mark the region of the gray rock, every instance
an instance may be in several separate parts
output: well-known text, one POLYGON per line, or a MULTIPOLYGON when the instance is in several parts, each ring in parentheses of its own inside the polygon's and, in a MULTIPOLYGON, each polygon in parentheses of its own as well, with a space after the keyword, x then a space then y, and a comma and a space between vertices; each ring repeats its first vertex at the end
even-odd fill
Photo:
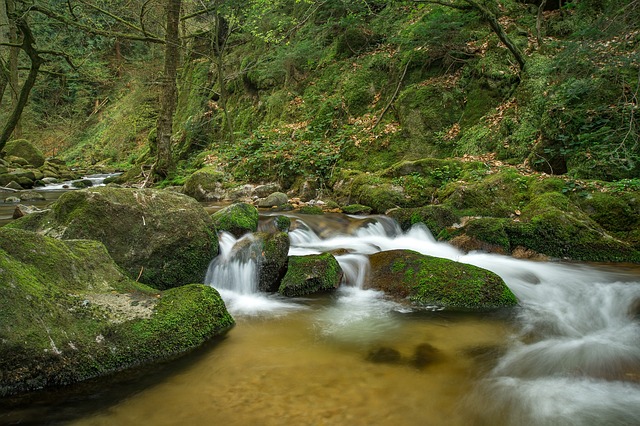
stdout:
POLYGON ((281 192, 274 192, 265 198, 258 201, 258 206, 262 208, 267 208, 280 206, 288 203, 288 196, 281 192))

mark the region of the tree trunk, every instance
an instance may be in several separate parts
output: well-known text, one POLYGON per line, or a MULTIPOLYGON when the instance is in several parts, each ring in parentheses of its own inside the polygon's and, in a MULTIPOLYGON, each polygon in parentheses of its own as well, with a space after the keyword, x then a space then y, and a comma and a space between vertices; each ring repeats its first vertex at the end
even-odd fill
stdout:
MULTIPOLYGON (((19 89, 18 63, 19 47, 9 47, 9 54, 8 66, 9 70, 9 81, 8 81, 11 94, 12 103, 12 107, 16 110, 20 101, 21 92, 19 89)), ((19 44, 17 24, 14 22, 15 8, 15 0, 6 0, 6 11, 9 18, 9 42, 12 44, 19 44)), ((20 137, 22 132, 21 129, 20 116, 18 116, 17 121, 14 126, 13 133, 15 137, 20 137)))
POLYGON ((179 36, 179 26, 181 6, 181 0, 166 0, 166 26, 164 71, 160 101, 160 110, 157 123, 157 158, 154 167, 154 174, 161 179, 166 178, 173 169, 172 149, 171 144, 173 118, 177 102, 177 88, 176 83, 180 41, 179 36))
POLYGON ((0 136, 0 151, 3 149, 6 143, 14 132, 18 124, 23 111, 27 103, 30 92, 36 81, 40 66, 44 63, 44 59, 40 57, 38 52, 34 46, 35 42, 32 34, 27 24, 23 21, 18 21, 17 26, 23 36, 21 47, 31 60, 31 64, 28 76, 21 89, 12 113, 4 127, 0 136))
POLYGON ((227 101, 228 97, 228 93, 226 89, 224 66, 224 58, 227 40, 230 33, 230 27, 228 22, 225 18, 218 14, 216 14, 216 28, 213 42, 216 55, 216 63, 218 78, 218 82, 220 93, 220 105, 223 111, 225 122, 229 135, 229 141, 232 145, 234 142, 234 129, 231 114, 229 114, 227 101))
POLYGON ((541 30, 543 18, 544 18, 543 13, 545 7, 547 2, 547 0, 542 0, 539 6, 538 7, 536 23, 536 36, 538 47, 540 50, 543 46, 542 36, 542 32, 541 30))
MULTIPOLYGON (((5 53, 6 47, 0 47, 0 107, 1 107, 4 94, 9 80, 8 73, 8 69, 6 65, 6 59, 9 56, 5 53)), ((0 0, 0 43, 9 43, 9 20, 6 7, 7 5, 5 0, 0 0)))

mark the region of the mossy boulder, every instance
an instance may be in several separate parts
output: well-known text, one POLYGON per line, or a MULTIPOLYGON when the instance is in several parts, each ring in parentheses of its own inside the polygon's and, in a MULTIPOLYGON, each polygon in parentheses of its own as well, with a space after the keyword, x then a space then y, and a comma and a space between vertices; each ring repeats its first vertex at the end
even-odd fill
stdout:
POLYGON ((197 171, 187 178, 184 184, 183 192, 199 201, 218 201, 223 199, 225 195, 222 183, 224 176, 222 172, 210 167, 206 167, 197 171))
POLYGON ((254 234, 260 245, 260 255, 258 263, 258 290, 265 292, 273 292, 278 291, 279 286, 287 271, 288 263, 288 255, 290 244, 289 237, 286 232, 268 233, 261 232, 254 234))
POLYGON ((0 230, 0 345, 0 397, 41 388, 64 385, 103 375, 137 365, 176 356, 196 347, 208 339, 227 330, 234 323, 215 289, 202 285, 190 285, 161 292, 129 279, 112 260, 103 244, 88 240, 58 240, 23 230, 5 227, 0 230))
POLYGON ((451 182, 437 194, 441 201, 466 215, 475 215, 499 217, 508 217, 529 201, 529 178, 522 176, 512 169, 505 169, 478 182, 451 182))
POLYGON ((640 192, 615 193, 595 192, 584 195, 571 197, 572 201, 593 220, 608 231, 617 232, 625 232, 634 230, 640 226, 640 192))
POLYGON ((30 165, 34 167, 41 167, 45 162, 45 158, 41 151, 29 141, 24 139, 15 139, 7 142, 2 151, 3 156, 7 157, 12 156, 18 157, 24 159, 30 165))
POLYGON ((373 254, 370 258, 372 273, 365 287, 381 290, 395 298, 410 301, 418 305, 442 307, 449 310, 480 311, 509 307, 517 304, 517 299, 501 278, 494 273, 478 267, 440 258, 433 257, 406 250, 395 250, 373 254))
POLYGON ((258 207, 264 208, 279 207, 288 204, 288 196, 281 192, 274 192, 265 198, 258 201, 258 207))
POLYGON ((47 212, 33 214, 12 222, 7 226, 31 230, 50 236, 63 239, 91 239, 103 242, 113 259, 133 278, 157 288, 162 289, 203 281, 209 262, 218 254, 218 242, 213 221, 201 205, 192 198, 181 194, 159 190, 100 187, 91 189, 68 192, 62 195, 47 212))
POLYGON ((303 214, 312 215, 320 215, 324 214, 324 212, 321 207, 317 206, 304 206, 299 209, 299 213, 303 214))
POLYGON ((259 214, 257 209, 252 205, 244 203, 237 203, 226 207, 218 211, 212 215, 212 219, 215 226, 218 231, 226 231, 238 238, 247 233, 254 232, 258 229, 259 214))
POLYGON ((616 238, 604 229, 584 212, 578 208, 565 196, 559 193, 547 193, 534 198, 522 212, 522 220, 518 222, 508 222, 505 227, 511 247, 521 246, 553 257, 587 261, 617 261, 640 262, 640 252, 631 244, 616 238))
POLYGON ((394 184, 389 180, 365 174, 362 174, 354 180, 351 189, 351 196, 350 200, 354 201, 358 204, 366 205, 372 207, 372 212, 382 214, 391 209, 399 207, 409 207, 407 197, 406 199, 403 187, 394 184))
POLYGON ((324 253, 319 255, 297 256, 290 256, 288 262, 288 268, 278 290, 280 294, 289 297, 301 296, 324 292, 333 291, 339 286, 343 276, 343 271, 334 256, 329 253, 324 253))

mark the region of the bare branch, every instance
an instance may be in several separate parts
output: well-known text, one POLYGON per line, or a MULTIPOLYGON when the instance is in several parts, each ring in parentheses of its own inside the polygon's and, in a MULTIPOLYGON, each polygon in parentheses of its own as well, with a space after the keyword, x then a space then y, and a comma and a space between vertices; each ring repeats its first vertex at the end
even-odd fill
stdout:
POLYGON ((149 42, 151 43, 164 44, 165 41, 152 35, 148 36, 144 34, 140 35, 104 30, 77 22, 44 7, 37 5, 30 6, 30 11, 38 12, 50 18, 82 30, 88 33, 108 37, 114 37, 131 40, 149 42))

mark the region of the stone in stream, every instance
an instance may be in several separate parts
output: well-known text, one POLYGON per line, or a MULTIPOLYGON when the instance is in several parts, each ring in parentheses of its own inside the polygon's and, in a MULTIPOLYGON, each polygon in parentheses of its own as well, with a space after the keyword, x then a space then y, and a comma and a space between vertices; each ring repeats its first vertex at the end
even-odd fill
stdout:
POLYGON ((258 200, 258 207, 264 208, 279 207, 288 204, 288 196, 281 192, 274 192, 265 198, 258 200))
POLYGON ((279 288, 279 293, 285 296, 291 297, 308 295, 322 292, 333 291, 339 286, 343 276, 343 272, 337 261, 333 255, 329 253, 318 254, 320 255, 296 256, 290 256, 288 262, 288 268, 279 288))
POLYGON ((238 238, 247 233, 254 232, 257 230, 259 217, 258 210, 252 205, 244 203, 237 203, 226 207, 218 211, 211 216, 218 231, 226 231, 238 238))
POLYGON ((478 267, 449 260, 425 255, 409 250, 391 250, 370 255, 371 275, 364 287, 380 290, 401 301, 406 300, 418 305, 443 307, 448 310, 481 311, 513 306, 517 304, 517 299, 501 278, 492 272, 478 267))
POLYGON ((29 205, 18 204, 15 209, 13 215, 12 214, 13 219, 17 219, 27 215, 43 211, 35 206, 29 205))
POLYGON ((259 259, 258 280, 258 290, 265 292, 273 292, 277 291, 287 271, 288 263, 288 254, 290 243, 288 234, 285 232, 269 233, 259 232, 255 234, 258 241, 261 255, 259 259))
POLYGON ((213 221, 203 207, 192 198, 185 195, 160 190, 101 187, 67 192, 54 203, 49 211, 29 215, 5 226, 25 229, 62 239, 92 239, 102 242, 118 265, 124 269, 130 277, 160 289, 169 288, 196 282, 203 282, 209 262, 218 254, 218 242, 213 221))
POLYGON ((125 276, 100 242, 85 240, 64 241, 43 236, 28 231, 3 227, 0 231, 0 345, 0 397, 43 388, 61 386, 104 375, 130 367, 171 358, 195 348, 214 336, 224 333, 234 323, 217 291, 209 286, 192 284, 160 292, 125 276))

